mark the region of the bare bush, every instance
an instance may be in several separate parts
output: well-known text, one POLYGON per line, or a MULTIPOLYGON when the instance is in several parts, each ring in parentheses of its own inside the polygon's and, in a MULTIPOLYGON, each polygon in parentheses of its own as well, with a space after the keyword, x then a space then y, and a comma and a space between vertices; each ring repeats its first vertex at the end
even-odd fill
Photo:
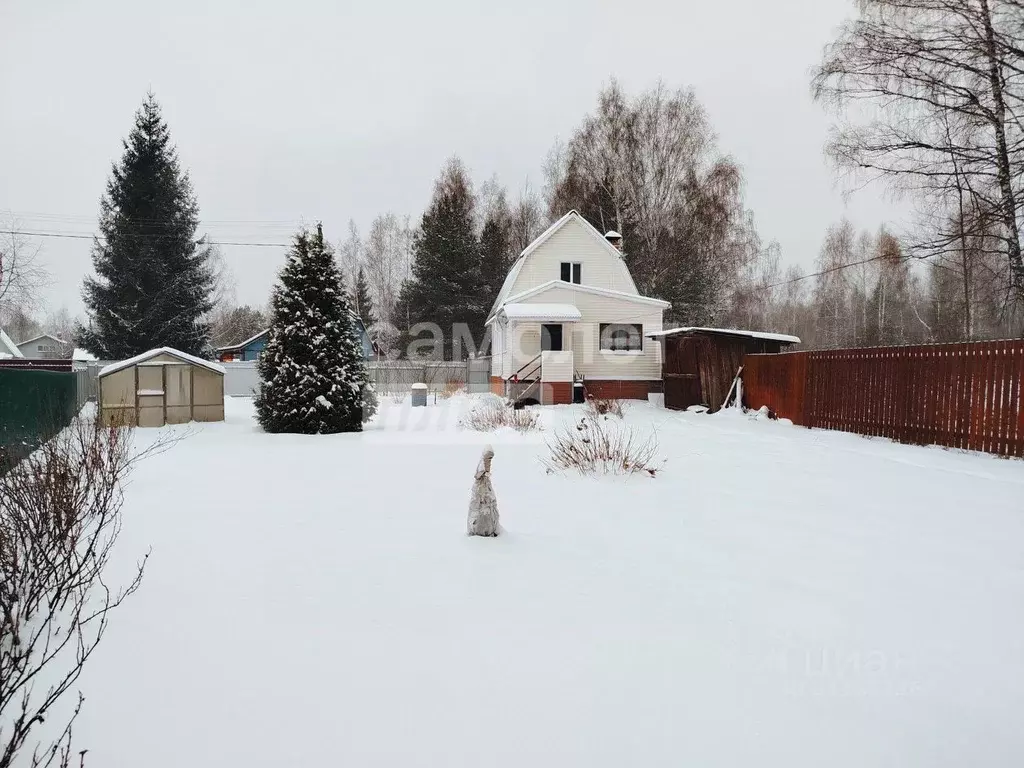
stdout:
POLYGON ((658 469, 653 464, 659 445, 654 434, 644 437, 639 435, 630 427, 617 420, 587 412, 584 417, 574 424, 560 428, 548 444, 551 454, 544 462, 550 472, 574 470, 583 475, 622 475, 647 474, 654 478, 658 469))
POLYGON ((122 483, 141 454, 131 453, 131 430, 103 426, 98 422, 79 418, 0 478, 0 768, 22 765, 34 767, 68 766, 72 758, 72 727, 84 700, 80 694, 72 712, 66 714, 70 704, 58 705, 74 685, 107 628, 110 613, 139 588, 148 553, 139 561, 131 578, 119 588, 110 586, 103 576, 121 528, 122 483), (48 718, 68 717, 61 733, 53 731, 44 739, 34 729, 48 718))
POLYGON ((590 414, 597 416, 611 415, 622 418, 624 411, 624 406, 621 400, 610 398, 597 398, 592 395, 588 395, 586 401, 586 411, 590 414))
POLYGON ((460 421, 460 425, 465 428, 483 432, 491 432, 503 427, 509 427, 520 432, 540 431, 539 417, 536 412, 526 409, 515 409, 510 402, 496 398, 489 398, 477 406, 466 416, 460 421))
POLYGON ((438 394, 439 397, 443 399, 447 399, 457 394, 464 394, 466 391, 466 386, 463 380, 450 378, 445 381, 444 388, 438 394))

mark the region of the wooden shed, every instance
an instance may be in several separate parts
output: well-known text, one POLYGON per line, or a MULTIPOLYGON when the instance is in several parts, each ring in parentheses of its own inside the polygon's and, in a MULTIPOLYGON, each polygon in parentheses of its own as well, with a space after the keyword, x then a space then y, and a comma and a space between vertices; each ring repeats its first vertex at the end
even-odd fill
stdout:
POLYGON ((666 408, 683 409, 695 405, 704 405, 712 412, 721 408, 746 354, 759 353, 777 353, 801 341, 798 337, 782 334, 733 329, 686 327, 648 333, 647 337, 662 343, 663 376, 666 408))
POLYGON ((108 424, 153 427, 195 421, 224 421, 224 370, 221 366, 168 347, 148 351, 131 359, 108 365, 99 372, 99 405, 103 422, 108 424))

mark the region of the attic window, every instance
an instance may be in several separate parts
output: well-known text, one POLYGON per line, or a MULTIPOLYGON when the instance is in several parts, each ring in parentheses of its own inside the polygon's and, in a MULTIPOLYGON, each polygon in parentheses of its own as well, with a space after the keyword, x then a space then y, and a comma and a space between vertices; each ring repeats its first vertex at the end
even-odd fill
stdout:
POLYGON ((561 270, 560 279, 564 282, 570 282, 576 284, 581 284, 581 263, 562 262, 560 266, 561 270))

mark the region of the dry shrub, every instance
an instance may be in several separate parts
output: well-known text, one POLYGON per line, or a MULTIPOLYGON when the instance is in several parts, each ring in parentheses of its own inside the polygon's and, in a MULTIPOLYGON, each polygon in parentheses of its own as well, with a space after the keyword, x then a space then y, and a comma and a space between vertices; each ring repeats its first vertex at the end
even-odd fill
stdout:
POLYGON ((586 399, 586 408, 588 412, 596 416, 601 416, 610 415, 622 418, 624 409, 622 401, 614 398, 597 398, 592 395, 588 395, 586 399))
POLYGON ((131 429, 103 426, 99 421, 80 417, 0 477, 0 766, 68 766, 73 757, 72 728, 84 700, 79 692, 72 714, 52 731, 55 740, 40 743, 33 729, 58 712, 61 700, 74 701, 76 681, 104 634, 112 613, 140 587, 147 555, 143 555, 136 568, 120 586, 109 582, 105 572, 122 525, 122 485, 139 458, 166 448, 175 438, 159 441, 143 453, 131 452, 131 429))
POLYGON ((468 415, 461 420, 461 425, 465 428, 483 432, 491 432, 503 427, 509 427, 520 432, 539 431, 539 414, 528 409, 515 409, 508 401, 495 397, 485 400, 474 408, 468 415))
POLYGON ((465 382, 458 379, 447 379, 443 389, 437 396, 442 399, 447 399, 459 393, 465 393, 465 382))
POLYGON ((657 471, 654 461, 658 448, 656 437, 652 434, 645 437, 637 434, 633 429, 618 420, 589 411, 578 422, 563 427, 555 432, 553 440, 547 444, 552 454, 544 462, 550 472, 574 470, 583 475, 622 475, 647 474, 654 478, 657 471))

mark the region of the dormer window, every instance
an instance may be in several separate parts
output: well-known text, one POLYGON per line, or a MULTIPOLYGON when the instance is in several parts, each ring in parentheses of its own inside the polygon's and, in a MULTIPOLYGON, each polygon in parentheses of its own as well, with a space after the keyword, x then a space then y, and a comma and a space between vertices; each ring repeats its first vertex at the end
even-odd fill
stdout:
POLYGON ((581 284, 581 263, 562 262, 560 279, 564 282, 568 282, 576 284, 581 284))

